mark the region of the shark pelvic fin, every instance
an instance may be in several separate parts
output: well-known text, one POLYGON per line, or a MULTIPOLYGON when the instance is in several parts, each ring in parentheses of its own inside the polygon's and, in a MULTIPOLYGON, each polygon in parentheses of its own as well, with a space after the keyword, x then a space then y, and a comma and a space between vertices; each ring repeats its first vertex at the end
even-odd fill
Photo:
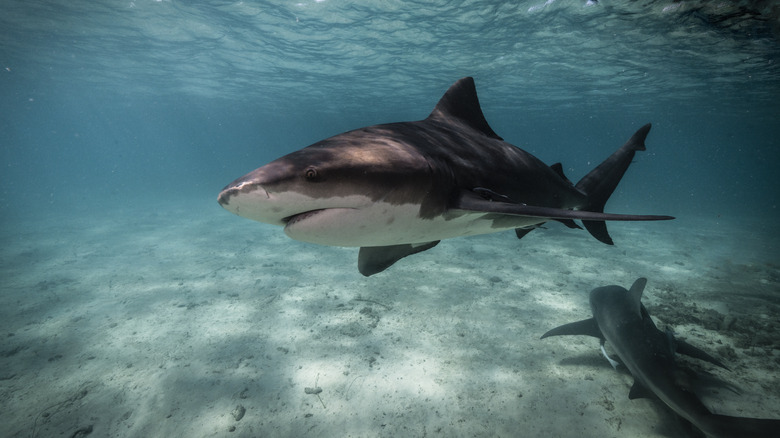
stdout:
POLYGON ((613 368, 615 370, 617 370, 617 366, 619 365, 619 362, 613 359, 608 355, 604 346, 604 341, 602 341, 600 347, 602 354, 607 360, 613 368))
POLYGON ((639 398, 656 398, 655 394, 637 381, 635 381, 631 388, 629 392, 629 399, 633 400, 639 398))

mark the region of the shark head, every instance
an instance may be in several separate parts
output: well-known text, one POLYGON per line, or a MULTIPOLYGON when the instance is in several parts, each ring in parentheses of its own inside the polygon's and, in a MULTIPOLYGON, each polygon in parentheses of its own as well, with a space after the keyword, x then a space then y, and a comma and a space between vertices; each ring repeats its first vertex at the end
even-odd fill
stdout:
POLYGON ((379 125, 337 135, 277 159, 237 179, 225 187, 218 196, 218 202, 226 209, 242 217, 283 227, 287 235, 297 240, 336 246, 361 246, 366 238, 373 239, 381 230, 387 235, 387 227, 397 216, 418 215, 423 201, 429 191, 431 180, 425 159, 413 148, 403 142, 397 132, 399 126, 379 125))

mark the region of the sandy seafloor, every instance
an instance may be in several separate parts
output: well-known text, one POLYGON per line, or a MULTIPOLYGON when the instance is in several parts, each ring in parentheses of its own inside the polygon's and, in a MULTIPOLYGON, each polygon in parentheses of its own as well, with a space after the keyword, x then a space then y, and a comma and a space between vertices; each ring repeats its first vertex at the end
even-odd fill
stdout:
POLYGON ((683 424, 654 400, 628 400, 632 378, 624 371, 614 371, 599 353, 597 339, 585 337, 538 338, 549 328, 590 317, 587 294, 594 287, 610 284, 629 286, 639 275, 650 278, 643 300, 661 328, 670 323, 677 335, 723 359, 733 370, 729 372, 705 364, 700 367, 740 387, 740 394, 722 390, 708 402, 721 414, 780 418, 780 266, 776 228, 760 234, 750 223, 727 223, 717 218, 682 218, 672 222, 609 224, 616 247, 604 246, 586 233, 553 223, 518 241, 512 232, 443 241, 438 247, 402 261, 384 273, 365 279, 356 270, 357 249, 316 246, 292 241, 278 228, 232 216, 210 199, 191 203, 130 206, 93 213, 11 221, 1 229, 0 356, 0 437, 110 437, 423 436, 675 437, 690 436, 683 424))

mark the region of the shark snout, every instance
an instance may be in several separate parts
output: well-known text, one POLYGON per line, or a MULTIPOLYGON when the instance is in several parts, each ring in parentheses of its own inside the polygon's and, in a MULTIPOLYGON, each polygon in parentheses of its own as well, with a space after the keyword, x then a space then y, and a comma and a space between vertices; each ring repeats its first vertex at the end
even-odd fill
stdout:
POLYGON ((251 194, 252 198, 266 199, 270 199, 270 196, 267 190, 259 184, 248 181, 244 181, 240 182, 235 182, 225 187, 218 195, 218 203, 224 207, 230 209, 228 206, 233 198, 245 194, 251 194))
POLYGON ((218 198, 218 203, 224 207, 228 204, 229 204, 229 201, 233 194, 234 189, 229 187, 224 189, 219 193, 218 198))

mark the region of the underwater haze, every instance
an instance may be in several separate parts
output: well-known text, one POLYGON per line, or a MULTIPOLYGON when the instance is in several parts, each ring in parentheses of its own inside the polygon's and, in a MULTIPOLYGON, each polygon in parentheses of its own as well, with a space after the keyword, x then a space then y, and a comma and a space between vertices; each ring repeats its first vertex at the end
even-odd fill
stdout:
POLYGON ((712 410, 741 416, 777 418, 780 411, 780 95, 780 5, 772 1, 343 1, 3 0, 0 10, 0 403, 2 436, 631 436, 687 436, 689 429, 653 400, 629 400, 630 374, 616 372, 600 357, 596 339, 538 339, 548 329, 590 316, 586 292, 609 283, 629 286, 641 275, 649 278, 644 300, 652 315, 701 348, 725 360, 733 372, 709 370, 743 390, 714 398, 712 410), (499 136, 550 164, 561 162, 566 176, 577 182, 646 123, 653 123, 645 145, 605 208, 608 213, 672 215, 675 221, 608 224, 616 246, 604 246, 586 232, 551 223, 518 241, 513 232, 447 240, 368 279, 356 272, 356 249, 310 245, 287 238, 282 229, 231 215, 216 202, 223 186, 269 161, 341 132, 374 124, 425 119, 450 84, 472 75, 485 117, 499 136))

